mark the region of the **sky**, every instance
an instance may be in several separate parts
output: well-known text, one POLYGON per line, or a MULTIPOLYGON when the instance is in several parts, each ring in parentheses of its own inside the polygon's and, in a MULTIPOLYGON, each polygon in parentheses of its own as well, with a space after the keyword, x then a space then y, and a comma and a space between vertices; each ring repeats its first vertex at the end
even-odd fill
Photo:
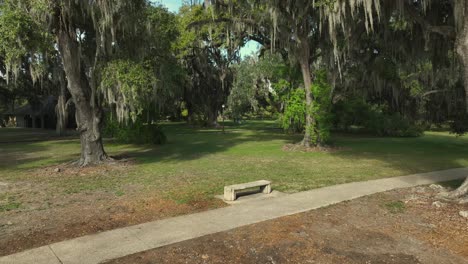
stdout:
POLYGON ((169 11, 173 12, 177 12, 181 6, 183 1, 181 0, 151 0, 151 2, 155 3, 159 3, 165 6, 169 9, 169 11))
MULTIPOLYGON (((151 0, 151 2, 161 4, 167 7, 169 11, 177 13, 179 9, 182 6, 183 0, 151 0)), ((254 54, 260 49, 260 45, 257 42, 253 41, 248 41, 242 49, 241 47, 240 54, 242 58, 243 58, 252 54, 254 54)))

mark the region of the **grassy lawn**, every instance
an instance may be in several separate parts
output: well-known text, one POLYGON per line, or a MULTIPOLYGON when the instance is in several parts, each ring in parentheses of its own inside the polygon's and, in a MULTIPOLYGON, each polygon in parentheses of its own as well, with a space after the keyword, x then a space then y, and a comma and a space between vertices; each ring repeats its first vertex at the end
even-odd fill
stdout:
MULTIPOLYGON (((23 142, 12 143, 16 140, 24 140, 29 131, 18 129, 0 129, 0 160, 0 182, 41 185, 44 190, 55 195, 70 195, 80 193, 105 192, 122 198, 133 193, 157 194, 181 204, 213 199, 213 194, 221 194, 225 185, 263 179, 272 180, 274 189, 286 192, 296 192, 329 185, 452 168, 461 167, 468 167, 468 137, 458 137, 442 132, 427 132, 425 136, 418 138, 382 138, 351 135, 335 135, 332 142, 342 150, 324 153, 312 152, 288 152, 281 150, 285 144, 300 141, 300 136, 286 135, 276 128, 273 122, 251 121, 240 126, 228 125, 226 135, 215 130, 191 129, 182 124, 174 123, 163 125, 168 137, 168 144, 161 146, 142 146, 117 144, 107 139, 105 143, 106 150, 112 155, 122 155, 135 158, 135 164, 124 169, 107 171, 97 170, 93 172, 73 175, 49 174, 38 173, 41 167, 55 166, 79 158, 79 139, 50 140, 50 135, 46 135, 47 141, 23 142)), ((21 190, 9 196, 4 193, 0 198, 9 199, 14 203, 12 209, 21 208, 21 190)), ((33 139, 40 139, 40 135, 33 135, 33 139)))

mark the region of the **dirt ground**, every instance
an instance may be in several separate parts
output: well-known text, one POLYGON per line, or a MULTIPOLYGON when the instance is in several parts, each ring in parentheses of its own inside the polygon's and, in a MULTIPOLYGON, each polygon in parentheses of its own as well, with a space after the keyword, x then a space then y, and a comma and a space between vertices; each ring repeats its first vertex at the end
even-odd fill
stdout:
MULTIPOLYGON (((20 193, 22 203, 20 208, 15 210, 0 210, 0 256, 7 255, 25 250, 85 235, 113 229, 180 215, 226 206, 221 200, 206 201, 202 200, 186 204, 179 204, 171 200, 166 199, 157 193, 149 193, 142 190, 140 186, 128 186, 124 196, 120 197, 113 192, 81 192, 64 195, 59 191, 54 196, 54 190, 49 189, 52 184, 41 184, 40 180, 33 183, 26 182, 7 185, 0 185, 0 193, 20 193)), ((61 166, 62 171, 56 172, 56 167, 49 167, 29 171, 34 177, 48 179, 72 177, 93 177, 103 173, 114 174, 121 170, 128 170, 133 164, 125 162, 120 162, 116 165, 79 168, 73 165, 61 166)), ((0 201, 9 201, 8 197, 3 197, 0 201)), ((10 205, 15 203, 10 200, 10 205)), ((6 205, 0 204, 0 208, 6 205)))
POLYGON ((426 186, 392 191, 365 197, 325 208, 252 225, 191 240, 111 261, 107 264, 132 263, 241 263, 245 264, 272 263, 380 263, 410 264, 421 263, 443 264, 448 263, 468 263, 468 220, 459 215, 459 211, 468 209, 468 205, 463 205, 443 202, 434 204, 436 194, 439 190, 434 186, 430 187, 426 186))

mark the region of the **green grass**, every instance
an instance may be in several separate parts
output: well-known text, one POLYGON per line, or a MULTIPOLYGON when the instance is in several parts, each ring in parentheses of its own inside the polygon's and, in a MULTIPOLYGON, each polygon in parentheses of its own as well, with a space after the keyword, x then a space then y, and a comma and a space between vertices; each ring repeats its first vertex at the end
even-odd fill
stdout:
POLYGON ((393 201, 395 202, 391 202, 384 204, 385 208, 390 212, 394 214, 401 213, 402 213, 406 210, 406 206, 404 202, 400 201, 393 201))
POLYGON ((15 197, 8 195, 5 193, 1 194, 0 192, 0 212, 10 211, 13 210, 18 209, 21 207, 21 203, 17 201, 15 197))
MULTIPOLYGON (((30 169, 59 164, 78 159, 80 149, 78 139, 50 140, 37 142, 8 143, 0 143, 0 181, 11 182, 27 182, 40 184, 50 191, 66 195, 91 192, 109 192, 119 196, 128 195, 129 186, 137 186, 140 192, 163 194, 167 198, 182 203, 188 203, 195 200, 212 200, 213 194, 221 194, 225 185, 263 179, 272 180, 274 189, 286 192, 296 192, 335 184, 389 177, 460 167, 468 167, 468 137, 459 137, 443 132, 427 132, 425 136, 418 138, 383 138, 352 135, 334 135, 333 144, 343 150, 327 153, 307 152, 286 152, 281 149, 285 144, 299 141, 301 137, 297 135, 286 135, 276 127, 274 122, 260 121, 252 121, 239 126, 227 122, 227 133, 223 135, 220 131, 207 129, 192 129, 180 123, 163 124, 164 129, 168 137, 168 144, 161 146, 142 146, 117 144, 109 140, 105 140, 105 148, 112 155, 123 155, 136 158, 137 165, 124 170, 108 173, 64 177, 35 175, 30 169)), ((0 129, 0 140, 6 132, 9 142, 15 141, 14 133, 7 129, 0 129)), ((19 139, 24 139, 26 133, 22 130, 19 139)))

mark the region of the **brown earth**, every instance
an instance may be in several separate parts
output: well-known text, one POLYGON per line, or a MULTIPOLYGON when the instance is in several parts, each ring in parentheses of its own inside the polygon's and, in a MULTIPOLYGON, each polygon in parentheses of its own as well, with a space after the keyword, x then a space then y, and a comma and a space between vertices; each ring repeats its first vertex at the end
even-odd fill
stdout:
POLYGON ((428 263, 440 264, 449 263, 468 263, 468 219, 461 217, 459 211, 468 209, 468 205, 442 202, 441 207, 433 205, 437 191, 429 187, 418 187, 387 192, 366 197, 324 208, 260 223, 187 241, 110 261, 108 264, 131 263, 241 263, 245 264, 270 263, 386 263, 403 264, 428 263))
POLYGON ((127 161, 113 164, 82 168, 77 167, 71 164, 58 166, 61 168, 60 172, 55 171, 57 166, 33 170, 29 173, 35 177, 35 183, 25 182, 7 186, 7 193, 21 193, 22 208, 0 212, 0 256, 7 255, 25 250, 73 238, 126 226, 138 224, 189 213, 193 213, 219 207, 226 206, 219 200, 201 200, 185 204, 179 204, 172 200, 166 199, 157 193, 149 193, 143 190, 141 186, 128 186, 124 196, 119 196, 112 192, 98 192, 94 191, 73 193, 65 195, 59 191, 54 196, 54 190, 50 189, 51 184, 41 184, 41 178, 47 180, 62 179, 77 177, 100 177, 94 175, 113 174, 128 170, 133 164, 127 161))

